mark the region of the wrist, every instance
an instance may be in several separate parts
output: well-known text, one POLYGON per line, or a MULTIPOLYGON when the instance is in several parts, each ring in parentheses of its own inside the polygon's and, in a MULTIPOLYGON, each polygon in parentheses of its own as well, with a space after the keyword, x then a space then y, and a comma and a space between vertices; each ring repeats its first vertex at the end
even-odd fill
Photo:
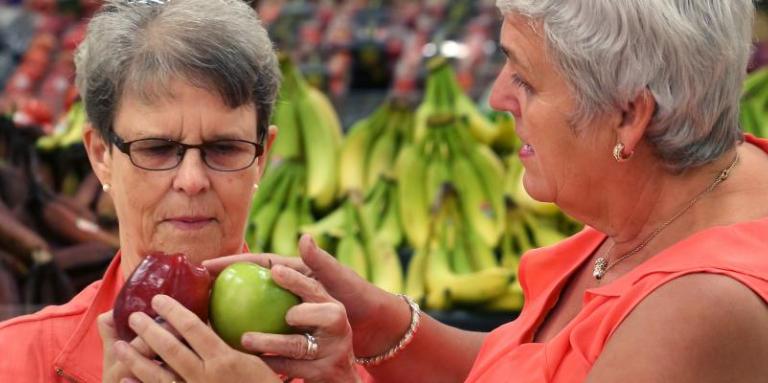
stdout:
POLYGON ((366 367, 373 367, 385 362, 393 358, 405 349, 412 341, 420 322, 421 312, 418 304, 410 298, 402 294, 397 296, 404 301, 408 306, 410 315, 409 323, 407 328, 397 341, 384 351, 372 356, 355 357, 356 363, 366 367))
POLYGON ((409 306, 400 296, 386 293, 386 297, 378 305, 377 309, 372 312, 370 318, 365 325, 353 329, 354 336, 353 346, 354 354, 359 357, 365 357, 379 355, 385 352, 398 343, 399 341, 407 331, 411 322, 411 310, 409 306))

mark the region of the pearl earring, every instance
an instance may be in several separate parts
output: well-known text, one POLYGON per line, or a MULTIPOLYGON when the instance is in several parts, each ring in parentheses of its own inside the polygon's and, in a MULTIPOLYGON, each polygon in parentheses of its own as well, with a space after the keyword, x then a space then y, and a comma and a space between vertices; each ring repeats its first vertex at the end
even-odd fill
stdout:
POLYGON ((253 189, 256 190, 259 188, 259 184, 255 183, 253 185, 253 189))
POLYGON ((108 192, 111 188, 111 185, 108 183, 106 183, 102 185, 102 189, 104 192, 108 192))

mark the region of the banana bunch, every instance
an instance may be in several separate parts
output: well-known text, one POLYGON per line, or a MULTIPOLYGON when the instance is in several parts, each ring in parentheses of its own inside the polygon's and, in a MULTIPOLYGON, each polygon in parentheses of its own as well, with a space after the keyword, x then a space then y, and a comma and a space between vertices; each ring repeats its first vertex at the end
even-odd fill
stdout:
POLYGON ((768 138, 768 66, 749 75, 745 81, 741 104, 741 112, 740 116, 742 129, 745 133, 749 133, 759 137, 768 138))
POLYGON ((366 193, 376 184, 381 177, 393 177, 392 168, 402 146, 412 140, 414 114, 409 108, 399 101, 391 100, 386 102, 381 106, 370 116, 354 124, 350 129, 342 145, 339 163, 339 187, 343 195, 356 191, 366 193))
POLYGON ((84 105, 81 101, 76 101, 70 108, 65 115, 59 122, 56 127, 53 134, 41 137, 37 141, 36 145, 38 149, 45 151, 51 151, 60 148, 66 148, 77 143, 82 142, 82 137, 87 118, 84 105))
POLYGON ((464 211, 459 196, 459 191, 452 182, 445 182, 441 188, 436 202, 431 213, 431 220, 429 238, 425 246, 416 249, 409 263, 405 289, 406 294, 415 300, 424 302, 427 308, 437 310, 446 310, 455 305, 482 305, 504 295, 515 275, 515 269, 500 266, 492 247, 488 246, 464 217, 464 211))
MULTIPOLYGON (((403 288, 403 271, 397 249, 403 237, 400 227, 396 185, 393 180, 381 178, 363 199, 359 192, 351 193, 341 206, 320 220, 312 224, 301 226, 301 232, 310 234, 328 245, 332 239, 337 241, 333 252, 339 262, 353 270, 360 276, 377 286, 392 293, 400 293, 403 288)), ((334 246, 326 245, 325 248, 330 249, 334 246)))
POLYGON ((297 161, 287 160, 269 169, 265 175, 258 191, 253 198, 249 222, 246 232, 246 240, 251 250, 255 252, 269 252, 291 256, 298 256, 297 246, 300 233, 300 227, 314 222, 312 211, 311 201, 306 196, 306 169, 304 164, 297 161))
POLYGON ((481 143, 488 145, 492 144, 500 134, 500 126, 492 122, 484 115, 470 98, 464 93, 456 79, 455 72, 446 58, 442 57, 435 57, 427 64, 429 72, 426 82, 426 90, 425 97, 421 105, 417 108, 414 138, 418 141, 425 139, 428 129, 428 119, 435 114, 452 113, 466 121, 472 136, 481 143))
POLYGON ((426 247, 429 234, 430 210, 444 183, 451 182, 456 186, 463 216, 487 246, 492 248, 496 246, 503 231, 504 219, 503 179, 505 170, 501 161, 487 146, 479 143, 473 139, 465 119, 457 118, 454 114, 435 114, 429 118, 425 137, 420 141, 407 146, 402 150, 395 166, 399 186, 400 206, 402 227, 410 245, 415 249, 426 247))
POLYGON ((338 117, 328 99, 318 90, 308 85, 295 64, 287 57, 281 55, 280 64, 283 80, 278 101, 275 107, 272 121, 278 128, 278 135, 271 150, 270 162, 293 160, 304 163, 306 167, 305 192, 317 210, 328 209, 335 201, 337 196, 338 174, 338 153, 341 143, 341 126, 338 117))

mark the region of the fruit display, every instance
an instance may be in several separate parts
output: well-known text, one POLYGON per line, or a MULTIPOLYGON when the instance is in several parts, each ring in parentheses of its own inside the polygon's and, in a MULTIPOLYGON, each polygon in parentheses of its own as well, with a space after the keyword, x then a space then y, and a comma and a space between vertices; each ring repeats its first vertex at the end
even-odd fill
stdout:
POLYGON ((300 303, 300 299, 295 295, 279 286, 272 279, 270 270, 252 263, 241 262, 230 265, 219 274, 214 283, 210 298, 210 323, 215 332, 226 342, 233 347, 244 351, 241 342, 242 335, 247 332, 260 332, 278 334, 290 333, 294 331, 285 321, 287 310, 300 303))
POLYGON ((128 320, 130 315, 135 312, 144 312, 152 318, 158 317, 151 305, 151 300, 155 295, 162 294, 172 297, 198 316, 202 321, 207 322, 209 309, 209 296, 212 280, 210 275, 205 267, 194 265, 184 254, 175 254, 151 253, 146 255, 125 283, 118 295, 114 305, 113 315, 117 334, 120 339, 130 342, 137 334, 129 327, 128 320))

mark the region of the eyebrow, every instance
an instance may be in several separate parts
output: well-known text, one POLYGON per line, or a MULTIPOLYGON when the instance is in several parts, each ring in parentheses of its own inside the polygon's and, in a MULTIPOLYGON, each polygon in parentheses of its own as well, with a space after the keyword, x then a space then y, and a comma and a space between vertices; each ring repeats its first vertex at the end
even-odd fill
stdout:
POLYGON ((514 51, 500 43, 499 48, 509 61, 518 66, 523 68, 526 72, 530 73, 531 71, 529 66, 521 60, 515 55, 514 51))

